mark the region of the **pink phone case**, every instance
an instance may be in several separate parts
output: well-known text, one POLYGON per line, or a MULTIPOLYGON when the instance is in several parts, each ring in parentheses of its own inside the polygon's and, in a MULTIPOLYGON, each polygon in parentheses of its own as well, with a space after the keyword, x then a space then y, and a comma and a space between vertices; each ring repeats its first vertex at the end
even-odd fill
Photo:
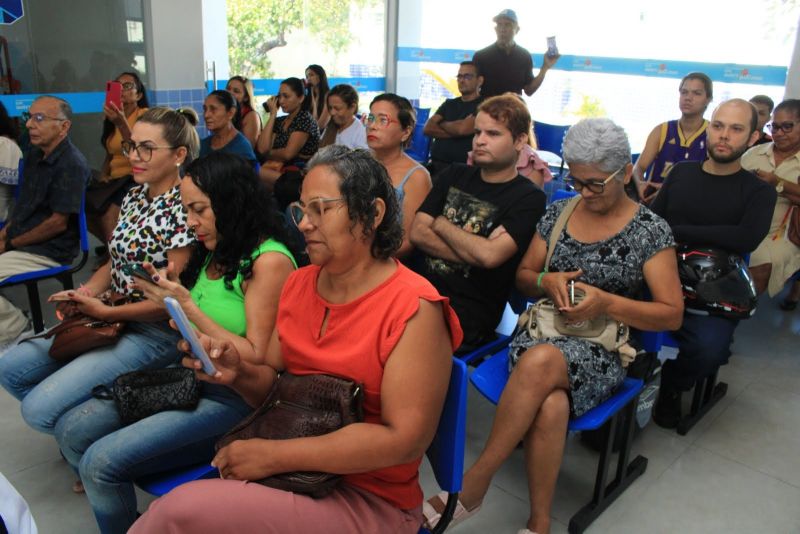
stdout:
POLYGON ((122 90, 122 86, 120 82, 114 81, 109 81, 106 85, 105 106, 109 106, 113 102, 118 109, 122 109, 121 94, 122 90))

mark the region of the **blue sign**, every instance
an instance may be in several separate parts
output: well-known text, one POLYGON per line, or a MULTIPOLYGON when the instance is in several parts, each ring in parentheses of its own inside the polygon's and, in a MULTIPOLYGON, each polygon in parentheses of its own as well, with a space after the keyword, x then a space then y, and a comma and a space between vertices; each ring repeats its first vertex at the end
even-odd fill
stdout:
POLYGON ((2 15, 2 19, 0 20, 0 24, 8 25, 12 24, 23 16, 23 9, 22 0, 0 0, 0 15, 2 15))
MULTIPOLYGON (((705 63, 670 60, 660 60, 629 58, 615 58, 591 56, 563 55, 554 68, 558 70, 646 76, 651 77, 680 78, 690 72, 704 72, 714 80, 723 82, 781 86, 785 85, 788 69, 782 66, 705 63)), ((397 47, 397 61, 410 62, 458 63, 472 58, 473 51, 453 49, 427 49, 412 47, 397 47)), ((535 65, 541 65, 543 61, 543 54, 531 54, 535 65)))

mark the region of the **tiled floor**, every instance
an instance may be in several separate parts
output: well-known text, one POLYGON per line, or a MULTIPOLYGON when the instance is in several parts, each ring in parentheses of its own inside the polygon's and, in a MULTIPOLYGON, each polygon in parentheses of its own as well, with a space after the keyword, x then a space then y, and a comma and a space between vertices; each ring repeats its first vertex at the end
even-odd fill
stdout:
MULTIPOLYGON (((796 349, 800 325, 800 312, 789 314, 777 310, 777 299, 763 299, 756 317, 741 324, 736 333, 732 362, 721 370, 721 378, 729 384, 728 395, 685 437, 650 425, 634 443, 634 454, 644 454, 649 460, 647 471, 590 527, 589 533, 800 533, 800 355, 796 349)), ((18 402, 0 390, 0 470, 27 500, 42 533, 96 533, 94 520, 85 498, 69 491, 75 477, 60 456, 52 438, 28 429, 19 416, 18 402)), ((514 533, 525 524, 528 514, 526 482, 519 450, 509 459, 495 479, 480 513, 453 531, 457 533, 514 533)), ((569 437, 553 508, 553 533, 566 533, 569 519, 591 496, 597 456, 574 436, 569 437)), ((495 408, 470 388, 467 463, 475 459, 487 435, 495 408)), ((427 496, 437 488, 426 466, 421 477, 427 496)), ((140 494, 140 510, 152 499, 140 494)), ((20 301, 23 291, 12 291, 12 299, 20 301)), ((44 284, 42 295, 57 287, 44 284)))

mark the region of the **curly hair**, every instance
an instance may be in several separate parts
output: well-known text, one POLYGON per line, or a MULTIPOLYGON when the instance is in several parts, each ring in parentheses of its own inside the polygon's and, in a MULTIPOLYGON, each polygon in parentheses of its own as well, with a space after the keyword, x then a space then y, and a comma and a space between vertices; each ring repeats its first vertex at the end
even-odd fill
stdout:
MULTIPOLYGON (((582 120, 570 127, 564 138, 563 145, 563 156, 568 165, 579 164, 596 165, 601 171, 611 173, 631 162, 631 150, 629 141, 624 129, 608 118, 589 118, 582 120)), ((623 175, 617 175, 617 180, 623 180, 623 175)))
POLYGON ((270 237, 286 245, 296 257, 296 247, 288 240, 288 234, 272 197, 258 177, 250 163, 237 155, 215 152, 191 163, 186 169, 186 179, 190 179, 208 197, 216 219, 217 243, 215 250, 210 252, 200 242, 195 242, 190 259, 180 277, 181 283, 189 289, 194 286, 203 267, 209 259, 221 270, 226 288, 231 290, 235 279, 240 273, 245 281, 252 276, 253 260, 251 256, 261 242, 270 237))
POLYGON ((367 149, 353 149, 340 145, 333 145, 321 149, 309 162, 307 166, 308 173, 317 166, 327 166, 340 177, 339 189, 347 205, 352 230, 359 222, 362 226, 363 237, 367 240, 372 240, 370 250, 373 257, 379 259, 389 258, 398 250, 402 242, 403 229, 400 221, 401 211, 393 185, 383 165, 376 160, 367 149), (374 228, 377 212, 375 206, 375 199, 382 199, 385 205, 385 213, 380 224, 374 228))

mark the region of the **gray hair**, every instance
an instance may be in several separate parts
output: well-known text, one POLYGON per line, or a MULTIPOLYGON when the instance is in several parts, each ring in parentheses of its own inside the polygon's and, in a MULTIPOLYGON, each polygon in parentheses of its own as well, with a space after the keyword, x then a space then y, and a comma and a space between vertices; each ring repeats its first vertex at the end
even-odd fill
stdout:
MULTIPOLYGON (((579 164, 596 165, 601 171, 611 173, 616 171, 631 162, 631 151, 630 144, 624 129, 608 118, 590 118, 581 120, 570 128, 565 136, 563 144, 563 157, 568 165, 579 164)), ((620 173, 618 180, 624 178, 620 173)))
POLYGON ((367 149, 353 149, 340 145, 332 145, 320 149, 311 159, 306 167, 307 173, 318 166, 328 166, 340 179, 339 186, 342 196, 345 200, 353 227, 360 222, 363 229, 363 238, 372 239, 371 252, 374 258, 385 259, 393 255, 401 245, 403 228, 400 221, 402 214, 394 187, 384 167, 367 149), (375 202, 376 198, 381 198, 385 205, 385 213, 380 224, 373 230, 376 215, 375 202))
POLYGON ((65 100, 59 97, 51 95, 41 95, 34 99, 34 103, 35 102, 45 99, 51 99, 57 101, 59 108, 60 112, 66 120, 71 121, 73 116, 73 112, 71 107, 69 103, 65 100))

